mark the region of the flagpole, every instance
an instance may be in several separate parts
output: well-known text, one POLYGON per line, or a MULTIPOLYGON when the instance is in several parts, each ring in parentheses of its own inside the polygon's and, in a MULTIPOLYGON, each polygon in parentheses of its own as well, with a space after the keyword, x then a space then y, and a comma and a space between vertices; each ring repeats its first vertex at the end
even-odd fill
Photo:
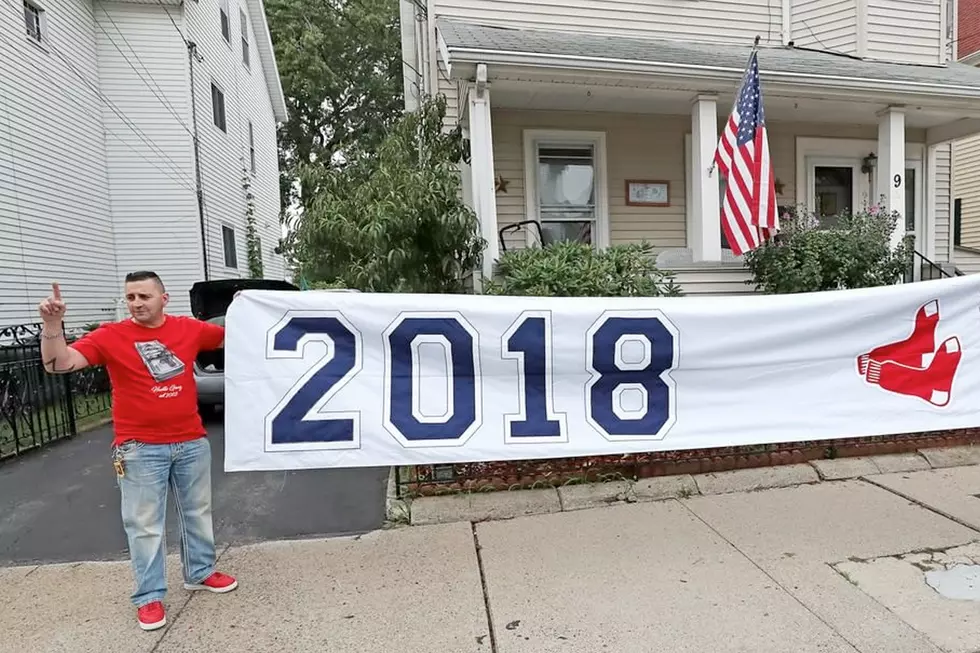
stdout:
MULTIPOLYGON (((757 53, 759 44, 761 37, 760 35, 756 35, 754 39, 752 50, 745 68, 745 72, 743 72, 742 83, 740 83, 739 88, 740 89, 745 80, 746 74, 747 74, 752 57, 757 53)), ((712 163, 708 170, 709 179, 713 175, 716 165, 714 158, 712 158, 712 163)), ((733 99, 732 111, 733 111, 738 101, 738 93, 737 91, 734 101, 733 99)))

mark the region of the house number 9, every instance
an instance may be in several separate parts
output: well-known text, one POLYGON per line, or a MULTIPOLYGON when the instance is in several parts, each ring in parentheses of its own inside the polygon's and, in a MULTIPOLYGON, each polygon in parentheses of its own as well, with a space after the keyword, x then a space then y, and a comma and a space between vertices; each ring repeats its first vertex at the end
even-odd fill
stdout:
POLYGON ((901 174, 895 174, 893 179, 894 183, 894 187, 897 188, 901 187, 902 182, 902 178, 901 174))

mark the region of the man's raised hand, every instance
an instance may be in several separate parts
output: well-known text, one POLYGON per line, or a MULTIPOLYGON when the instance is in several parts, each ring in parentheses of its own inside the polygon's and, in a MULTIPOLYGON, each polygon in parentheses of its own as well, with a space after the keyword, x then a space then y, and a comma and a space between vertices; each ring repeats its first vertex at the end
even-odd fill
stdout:
POLYGON ((59 284, 55 281, 52 285, 52 294, 39 304, 39 312, 43 321, 47 324, 57 325, 61 323, 66 312, 66 306, 62 298, 59 284))

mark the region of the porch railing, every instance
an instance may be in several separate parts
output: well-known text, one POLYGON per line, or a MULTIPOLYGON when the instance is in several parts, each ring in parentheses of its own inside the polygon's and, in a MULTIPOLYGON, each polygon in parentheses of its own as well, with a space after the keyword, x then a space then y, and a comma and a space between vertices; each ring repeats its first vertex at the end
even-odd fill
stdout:
MULTIPOLYGON (((93 367, 66 375, 52 375, 44 372, 40 348, 41 324, 26 324, 0 329, 0 461, 72 436, 89 427, 107 421, 111 408, 111 396, 108 375, 103 367, 93 367)), ((74 339, 80 333, 70 333, 68 339, 74 339)))
POLYGON ((544 243, 543 234, 539 220, 530 219, 507 225, 502 228, 498 231, 498 236, 501 252, 507 252, 507 247, 504 236, 506 233, 519 231, 526 226, 533 225, 537 231, 539 243, 544 243))
POLYGON ((920 280, 930 280, 942 278, 952 278, 955 276, 964 276, 963 272, 954 266, 952 273, 941 265, 931 260, 917 250, 913 250, 912 259, 910 267, 906 273, 906 282, 910 282, 915 280, 914 272, 917 269, 921 271, 921 275, 920 280))

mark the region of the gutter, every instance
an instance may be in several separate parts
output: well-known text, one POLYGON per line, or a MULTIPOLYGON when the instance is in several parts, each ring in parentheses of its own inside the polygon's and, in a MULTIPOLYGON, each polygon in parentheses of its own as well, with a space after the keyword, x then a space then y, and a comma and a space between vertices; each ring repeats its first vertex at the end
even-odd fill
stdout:
MULTIPOLYGON (((628 59, 589 57, 578 55, 546 54, 461 47, 449 47, 450 53, 457 62, 473 64, 478 63, 573 70, 639 73, 666 76, 680 76, 702 80, 714 80, 728 83, 740 80, 744 73, 744 68, 737 68, 660 62, 628 59)), ((808 73, 796 73, 781 71, 768 71, 762 74, 763 78, 781 83, 807 86, 816 83, 823 87, 853 90, 892 92, 907 95, 916 93, 946 98, 955 97, 974 99, 980 98, 980 87, 954 86, 937 83, 886 80, 856 77, 846 77, 808 73)))

